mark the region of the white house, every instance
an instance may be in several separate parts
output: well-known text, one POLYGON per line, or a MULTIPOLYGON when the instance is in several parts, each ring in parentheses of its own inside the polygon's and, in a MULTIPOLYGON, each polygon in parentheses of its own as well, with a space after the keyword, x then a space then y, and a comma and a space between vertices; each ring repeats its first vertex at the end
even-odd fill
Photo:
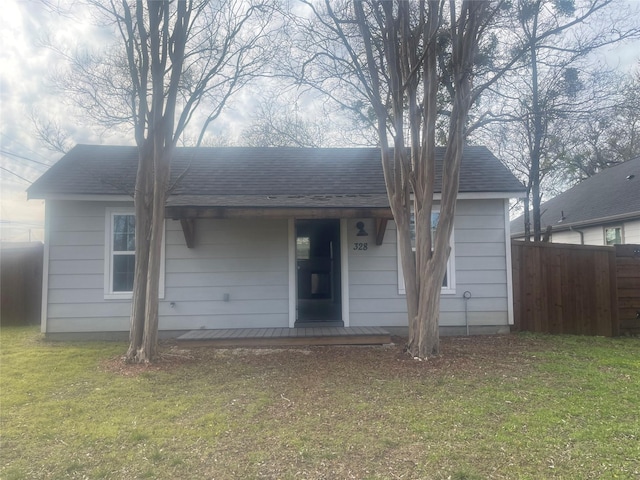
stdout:
MULTIPOLYGON (((172 165, 171 192, 167 201, 159 319, 162 336, 172 336, 194 329, 285 327, 316 325, 407 327, 403 278, 399 265, 395 228, 385 192, 379 149, 223 148, 177 148, 172 165)), ((29 188, 29 197, 46 199, 45 244, 42 329, 48 336, 96 337, 128 332, 133 273, 135 221, 132 198, 137 162, 136 147, 77 145, 29 188)), ((462 166, 459 197, 447 274, 442 290, 441 323, 442 333, 465 333, 467 324, 471 333, 506 332, 513 321, 510 260, 509 199, 523 195, 523 188, 516 178, 484 147, 466 147, 462 166)))
MULTIPOLYGON (((594 245, 640 244, 640 157, 606 169, 580 183, 541 205, 541 224, 543 233, 550 227, 551 231, 550 242, 557 243, 594 245)), ((512 238, 522 239, 524 235, 524 220, 522 215, 511 223, 512 238)))

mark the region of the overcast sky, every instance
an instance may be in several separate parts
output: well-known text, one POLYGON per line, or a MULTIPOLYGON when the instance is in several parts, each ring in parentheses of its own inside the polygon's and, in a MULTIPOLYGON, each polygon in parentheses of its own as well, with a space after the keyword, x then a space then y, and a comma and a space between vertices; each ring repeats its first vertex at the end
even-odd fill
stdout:
MULTIPOLYGON (((77 117, 77 113, 51 85, 50 74, 65 65, 59 54, 42 45, 48 37, 53 39, 56 45, 72 48, 77 45, 107 45, 114 41, 109 33, 96 27, 88 12, 75 9, 72 15, 59 15, 49 6, 64 2, 53 0, 2 0, 2 12, 0 18, 0 119, 1 146, 0 167, 0 236, 2 241, 43 240, 43 200, 31 200, 27 202, 25 189, 62 155, 44 147, 35 136, 32 117, 54 120, 72 135, 73 143, 118 144, 133 144, 132 136, 118 132, 112 134, 93 131, 77 117)), ((237 108, 238 103, 251 104, 251 99, 241 92, 236 99, 236 108, 228 109, 216 132, 221 136, 231 129, 238 129, 248 122, 247 108, 237 108)))
POLYGON ((63 42, 74 42, 78 39, 99 38, 94 30, 87 25, 54 15, 39 1, 23 0, 3 0, 0 30, 0 62, 1 140, 1 198, 0 221, 2 240, 15 241, 42 240, 43 202, 39 200, 26 201, 25 189, 61 156, 44 148, 35 138, 31 114, 45 112, 49 116, 69 125, 85 142, 100 141, 67 121, 71 116, 64 105, 48 85, 47 74, 61 62, 55 53, 41 46, 42 39, 52 31, 63 42))
MULTIPOLYGON (((58 54, 42 46, 47 37, 54 38, 57 43, 71 47, 78 44, 100 45, 110 42, 108 33, 94 26, 87 11, 74 10, 74 17, 53 13, 48 5, 57 4, 59 0, 3 0, 0 18, 0 145, 1 149, 0 164, 0 237, 2 241, 43 240, 43 200, 26 200, 25 189, 62 155, 45 148, 35 137, 32 115, 57 121, 71 133, 75 143, 120 144, 131 142, 127 135, 120 134, 100 136, 78 120, 73 110, 51 86, 49 80, 50 73, 65 64, 58 54)), ((235 132, 250 120, 251 105, 256 104, 249 91, 241 95, 219 124, 235 132)), ((606 62, 627 71, 640 63, 640 42, 606 51, 606 62)), ((628 0, 633 4, 639 4, 640 0, 628 0)))

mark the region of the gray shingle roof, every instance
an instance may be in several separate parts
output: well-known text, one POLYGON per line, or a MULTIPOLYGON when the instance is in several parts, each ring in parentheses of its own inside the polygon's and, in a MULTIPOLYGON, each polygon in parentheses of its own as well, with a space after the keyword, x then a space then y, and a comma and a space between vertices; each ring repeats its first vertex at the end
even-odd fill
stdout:
MULTIPOLYGON (((550 224, 555 232, 574 227, 606 223, 618 219, 640 217, 640 157, 604 170, 541 205, 541 222, 543 232, 550 224)), ((522 215, 511 222, 512 237, 524 234, 524 220, 522 215)))
MULTIPOLYGON (((174 187, 167 204, 176 206, 199 205, 236 206, 338 206, 371 207, 388 206, 379 149, 375 148, 269 148, 215 147, 211 148, 177 148, 172 162, 171 183, 174 187)), ((77 145, 27 189, 30 198, 44 198, 55 194, 98 195, 131 195, 134 188, 137 163, 137 148, 128 146, 77 145)), ((520 194, 524 188, 486 147, 471 146, 465 149, 460 178, 460 192, 495 192, 520 194)), ((436 184, 438 192, 441 179, 438 167, 436 184)), ((444 150, 438 149, 438 155, 442 155, 444 150)))

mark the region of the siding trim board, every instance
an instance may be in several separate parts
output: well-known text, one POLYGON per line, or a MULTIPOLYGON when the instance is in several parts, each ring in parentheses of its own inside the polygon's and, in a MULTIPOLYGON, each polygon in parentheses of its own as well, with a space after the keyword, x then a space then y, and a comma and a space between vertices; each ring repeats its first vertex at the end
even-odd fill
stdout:
POLYGON ((290 218, 287 225, 288 245, 288 320, 289 328, 294 328, 296 320, 297 300, 297 295, 296 282, 297 278, 296 271, 296 243, 295 222, 295 218, 290 218))
POLYGON ((44 237, 43 260, 42 296, 41 297, 41 333, 47 333, 48 323, 47 324, 48 314, 48 306, 49 298, 48 294, 49 288, 49 266, 51 233, 51 216, 52 204, 45 201, 44 237))
POLYGON ((504 230, 505 236, 506 258, 507 289, 507 297, 508 321, 509 325, 514 325, 514 311, 513 288, 512 256, 511 247, 510 223, 509 206, 509 199, 504 199, 504 230))

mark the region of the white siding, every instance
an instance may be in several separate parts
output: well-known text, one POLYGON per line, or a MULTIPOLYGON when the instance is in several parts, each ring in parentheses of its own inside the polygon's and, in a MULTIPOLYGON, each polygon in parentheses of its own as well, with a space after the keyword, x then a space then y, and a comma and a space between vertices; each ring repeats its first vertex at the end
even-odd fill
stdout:
POLYGON ((241 219, 215 220, 200 219, 196 221, 195 247, 189 250, 186 246, 183 233, 179 221, 167 221, 165 299, 160 308, 160 328, 167 330, 230 328, 288 327, 288 261, 287 220, 241 219), (225 294, 230 299, 224 302, 225 294))
POLYGON ((602 226, 596 226, 594 227, 586 227, 575 230, 570 230, 558 232, 552 232, 552 236, 551 239, 552 243, 581 244, 582 238, 584 235, 584 244, 589 245, 604 245, 604 231, 602 226), (578 231, 582 232, 582 235, 578 231))
POLYGON ((594 227, 592 228, 588 228, 584 233, 584 238, 585 244, 592 245, 605 245, 604 236, 604 231, 603 227, 594 227))
MULTIPOLYGON (((165 295, 160 301, 160 330, 178 330, 243 327, 287 327, 289 323, 289 245, 288 220, 229 219, 225 220, 200 219, 196 221, 195 247, 187 248, 179 221, 166 220, 165 295)), ((105 214, 108 207, 130 207, 131 203, 49 201, 47 205, 49 224, 49 259, 46 332, 98 332, 129 331, 130 299, 104 299, 105 214)), ((469 325, 503 326, 508 324, 506 259, 505 255, 504 200, 459 200, 455 225, 455 293, 441 296, 441 326, 465 326, 465 290, 473 294, 468 303, 469 325)), ((373 219, 351 219, 347 221, 348 283, 349 298, 342 299, 347 303, 351 326, 407 326, 405 295, 398 294, 398 273, 395 224, 389 221, 383 245, 375 246, 375 225, 373 219), (368 237, 357 236, 357 221, 364 221, 368 237), (354 249, 354 243, 365 243, 368 249, 354 249)))
MULTIPOLYGON (((441 298, 441 313, 440 324, 444 327, 465 325, 465 307, 464 292, 469 291, 472 296, 468 301, 468 319, 470 326, 508 326, 507 289, 504 199, 491 200, 459 200, 454 230, 455 252, 455 295, 443 294, 441 298)), ((407 326, 405 295, 398 294, 397 257, 397 237, 394 223, 389 221, 383 244, 379 246, 375 245, 375 230, 374 221, 369 219, 356 219, 348 221, 349 254, 350 325, 355 326, 375 325, 382 326, 407 326), (368 237, 356 237, 358 220, 364 222, 368 237), (354 250, 353 245, 359 242, 367 242, 367 250, 354 250)))
POLYGON ((48 319, 46 328, 48 333, 71 332, 125 331, 129 329, 130 300, 104 300, 105 211, 107 207, 131 207, 133 203, 118 203, 55 201, 49 200, 47 204, 49 219, 49 262, 47 310, 48 319))
POLYGON ((624 225, 624 239, 625 243, 630 244, 640 244, 640 219, 632 221, 626 222, 624 225))
MULTIPOLYGON (((166 259, 165 294, 160 303, 160 330, 245 327, 284 327, 288 326, 287 220, 197 220, 196 225, 196 246, 192 249, 187 248, 179 222, 166 220, 166 259)), ((48 315, 47 333, 128 331, 131 300, 104 300, 105 213, 107 207, 132 206, 125 203, 50 201, 46 204, 50 215, 48 315)))
MULTIPOLYGON (((605 226, 600 225, 589 227, 582 227, 575 230, 571 230, 556 232, 552 232, 552 243, 581 244, 581 234, 577 231, 583 232, 585 245, 605 245, 604 236, 604 230, 605 226)), ((640 220, 634 220, 630 221, 607 224, 606 226, 622 226, 623 230, 623 242, 626 244, 640 244, 640 220)))

